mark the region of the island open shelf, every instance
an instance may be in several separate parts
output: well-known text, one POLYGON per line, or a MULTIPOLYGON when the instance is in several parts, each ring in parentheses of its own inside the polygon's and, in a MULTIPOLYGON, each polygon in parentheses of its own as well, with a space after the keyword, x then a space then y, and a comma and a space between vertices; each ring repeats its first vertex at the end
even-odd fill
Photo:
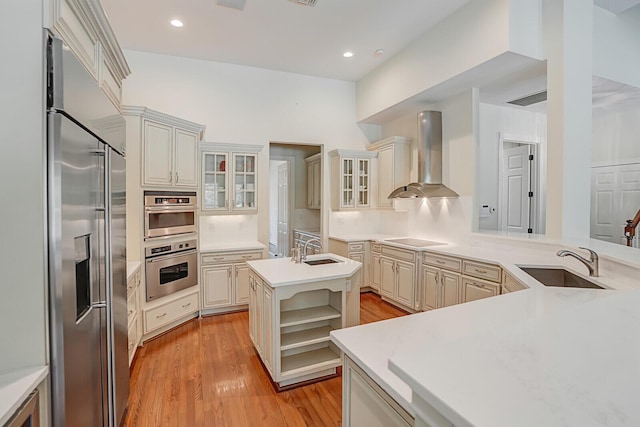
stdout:
MULTIPOLYGON (((341 274, 335 274, 337 264, 313 266, 291 264, 289 260, 265 260, 248 262, 250 270, 250 334, 255 347, 274 383, 279 389, 299 383, 331 376, 336 374, 336 368, 342 365, 342 352, 330 341, 330 332, 346 326, 346 293, 350 286, 350 280, 360 267, 360 263, 344 259, 341 274), (305 269, 319 277, 315 281, 304 280, 303 273, 300 282, 289 280, 285 283, 267 280, 276 274, 281 276, 283 270, 289 271, 297 269, 304 273, 305 269), (316 273, 323 271, 327 272, 326 278, 316 273)), ((331 254, 332 258, 342 259, 344 258, 331 254)))

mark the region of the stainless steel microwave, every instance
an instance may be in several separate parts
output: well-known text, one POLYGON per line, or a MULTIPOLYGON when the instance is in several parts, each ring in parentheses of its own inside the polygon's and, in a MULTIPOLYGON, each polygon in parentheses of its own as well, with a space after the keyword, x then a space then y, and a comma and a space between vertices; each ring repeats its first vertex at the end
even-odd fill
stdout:
POLYGON ((197 232, 197 200, 195 192, 169 192, 145 191, 144 196, 145 226, 145 239, 164 237, 197 232))

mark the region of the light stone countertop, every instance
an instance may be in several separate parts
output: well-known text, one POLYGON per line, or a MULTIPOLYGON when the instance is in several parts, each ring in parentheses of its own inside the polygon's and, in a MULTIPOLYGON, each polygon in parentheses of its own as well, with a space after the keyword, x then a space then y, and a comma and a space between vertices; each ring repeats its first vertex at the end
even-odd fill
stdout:
POLYGON ((128 261, 127 264, 127 281, 128 283, 141 265, 141 261, 128 261))
MULTIPOLYGON (((640 283, 636 278, 622 283, 606 274, 592 281, 616 291, 579 289, 547 288, 519 269, 517 265, 561 266, 586 278, 586 267, 571 257, 556 257, 557 246, 502 241, 477 246, 449 245, 425 247, 423 251, 498 264, 530 289, 423 313, 332 332, 332 340, 404 408, 411 414, 415 413, 411 405, 411 389, 407 382, 415 388, 422 386, 425 393, 430 383, 427 376, 441 369, 463 383, 479 377, 484 380, 474 384, 476 395, 482 394, 488 411, 499 415, 504 405, 526 406, 507 391, 506 396, 493 394, 491 380, 474 372, 485 367, 471 363, 466 377, 458 375, 460 363, 474 359, 465 359, 483 347, 484 336, 492 337, 492 346, 525 344, 517 339, 520 333, 526 335, 534 350, 538 349, 549 363, 560 363, 569 357, 562 352, 548 351, 545 340, 549 329, 554 329, 554 347, 571 349, 573 333, 578 333, 576 344, 587 351, 579 356, 588 361, 593 359, 598 368, 606 371, 611 362, 603 363, 598 353, 591 354, 589 343, 597 342, 590 330, 577 331, 577 326, 583 320, 587 325, 591 319, 589 308, 573 312, 572 324, 562 317, 562 313, 600 299, 606 300, 598 310, 608 313, 609 326, 624 330, 623 324, 640 325, 640 283), (633 310, 624 295, 633 295, 639 302, 633 310), (448 350, 449 342, 459 342, 459 346, 448 350), (393 373, 402 372, 407 383, 393 373), (389 358, 394 362, 393 372, 389 370, 389 358), (630 319, 629 314, 636 312, 637 320, 630 319), (555 345, 565 338, 565 347, 555 345), (543 325, 532 329, 531 322, 543 325), (425 357, 426 353, 433 353, 433 359, 425 357), (464 346, 465 354, 458 353, 464 346)), ((619 348, 609 338, 605 329, 595 329, 608 344, 599 348, 609 356, 628 351, 636 355, 636 362, 627 364, 625 369, 634 371, 639 376, 634 381, 640 386, 640 336, 633 343, 619 336, 619 348)), ((494 370, 499 371, 503 358, 496 352, 484 355, 481 365, 495 363, 494 370)), ((459 403, 452 400, 448 409, 440 407, 448 417, 459 403)), ((431 400, 439 402, 440 397, 434 392, 431 400)), ((587 392, 578 387, 575 391, 578 395, 587 392)), ((522 358, 521 354, 511 353, 514 359, 522 358)), ((521 425, 511 418, 511 425, 521 425)), ((463 418, 454 418, 457 423, 463 422, 463 418)), ((568 352, 572 356, 577 357, 577 353, 568 352)), ((555 425, 540 423, 536 425, 555 425)))
MULTIPOLYGON (((0 425, 4 426, 28 396, 46 377, 49 371, 48 366, 29 368, 0 374, 0 425)), ((44 404, 41 396, 40 406, 44 404)))
POLYGON ((247 264, 261 277, 273 287, 283 286, 315 282, 350 277, 361 268, 362 263, 331 253, 324 253, 315 255, 308 255, 307 260, 321 259, 326 258, 332 258, 341 262, 322 265, 309 265, 304 263, 296 263, 291 261, 291 258, 278 258, 248 261, 247 264))
POLYGON ((337 235, 333 235, 329 236, 329 238, 349 243, 359 241, 379 241, 390 238, 397 238, 402 236, 387 234, 371 233, 373 234, 353 234, 337 235))
POLYGON ((224 242, 213 244, 201 245, 199 248, 200 253, 215 252, 233 251, 240 250, 263 250, 267 247, 265 245, 257 241, 243 241, 241 242, 224 242))

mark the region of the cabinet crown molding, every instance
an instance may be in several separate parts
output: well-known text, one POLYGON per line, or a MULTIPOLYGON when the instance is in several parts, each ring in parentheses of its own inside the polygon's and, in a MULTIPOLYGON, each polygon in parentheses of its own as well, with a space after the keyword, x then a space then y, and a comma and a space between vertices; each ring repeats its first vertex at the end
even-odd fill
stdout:
POLYGON ((336 156, 345 157, 371 158, 377 158, 378 154, 377 152, 372 152, 359 150, 355 150, 335 149, 328 153, 330 157, 338 157, 336 156))
POLYGON ((394 144, 409 144, 412 142, 412 138, 397 136, 393 136, 381 140, 370 143, 366 148, 370 151, 376 151, 381 149, 387 146, 390 146, 394 144))
POLYGON ((123 105, 122 110, 122 115, 129 116, 139 116, 144 119, 148 119, 158 121, 168 125, 177 127, 194 132, 199 134, 202 141, 206 127, 206 126, 189 121, 144 107, 140 106, 131 106, 123 105))
POLYGON ((204 141, 200 143, 200 147, 201 151, 233 152, 236 153, 257 153, 261 152, 264 146, 262 145, 236 144, 210 142, 204 141))
POLYGON ((323 153, 317 153, 315 154, 305 158, 305 162, 311 162, 321 158, 322 154, 323 153))

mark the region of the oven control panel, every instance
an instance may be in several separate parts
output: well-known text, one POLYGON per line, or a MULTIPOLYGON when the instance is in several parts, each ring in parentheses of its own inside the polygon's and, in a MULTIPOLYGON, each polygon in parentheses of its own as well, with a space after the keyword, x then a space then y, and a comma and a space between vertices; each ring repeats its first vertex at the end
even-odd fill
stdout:
POLYGON ((169 243, 148 247, 145 250, 145 254, 147 258, 156 256, 164 254, 168 254, 182 251, 186 250, 190 250, 197 249, 197 240, 193 239, 193 240, 182 241, 173 243, 169 243))

